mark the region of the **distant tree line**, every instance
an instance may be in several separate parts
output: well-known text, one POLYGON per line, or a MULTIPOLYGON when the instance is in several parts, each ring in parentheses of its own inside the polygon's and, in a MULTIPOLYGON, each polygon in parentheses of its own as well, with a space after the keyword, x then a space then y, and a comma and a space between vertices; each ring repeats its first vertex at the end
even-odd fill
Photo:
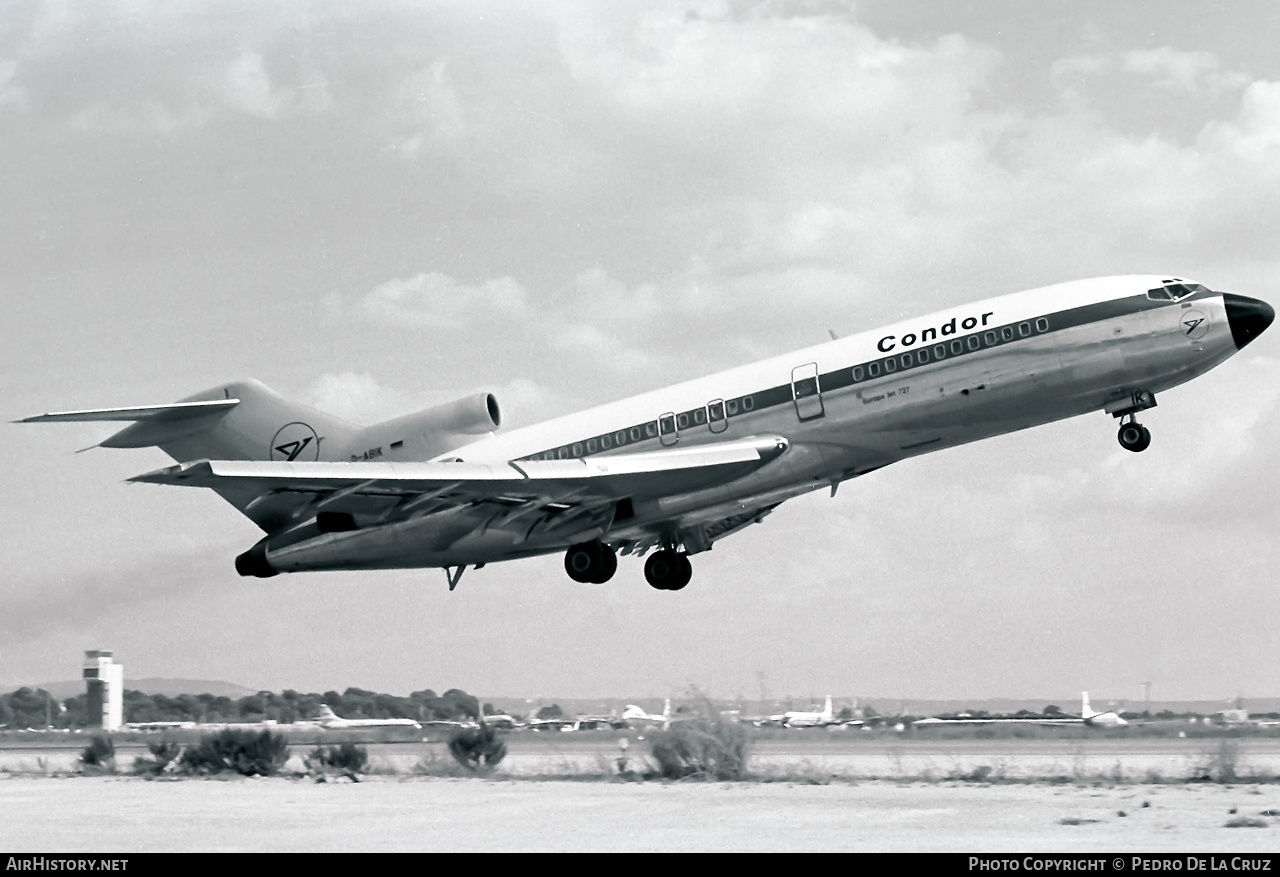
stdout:
MULTIPOLYGON (((441 696, 430 690, 415 691, 406 698, 351 687, 342 692, 303 693, 288 689, 279 693, 264 691, 235 700, 209 694, 169 696, 126 689, 123 694, 124 722, 180 722, 217 723, 274 721, 285 724, 316 718, 321 704, 326 704, 339 716, 350 719, 406 718, 421 721, 455 721, 478 718, 480 706, 477 698, 459 689, 449 689, 441 696)), ((79 728, 88 725, 87 696, 83 694, 61 701, 54 699, 43 689, 25 688, 0 696, 0 725, 12 729, 35 728, 79 728)))

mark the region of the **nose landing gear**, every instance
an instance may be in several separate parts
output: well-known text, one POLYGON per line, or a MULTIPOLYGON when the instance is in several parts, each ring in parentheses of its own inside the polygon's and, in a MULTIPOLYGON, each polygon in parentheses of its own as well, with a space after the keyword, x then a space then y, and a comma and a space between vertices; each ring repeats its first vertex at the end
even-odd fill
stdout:
POLYGON ((1151 435, 1148 429, 1137 422, 1133 415, 1128 415, 1127 420, 1122 422, 1117 436, 1119 444, 1127 450, 1134 452, 1140 452, 1146 449, 1151 443, 1151 435))
POLYGON ((597 541, 572 545, 567 551, 565 558, 565 569, 569 576, 577 582, 600 584, 607 582, 615 574, 618 564, 616 555, 612 548, 597 541))
POLYGON ((1156 407, 1155 393, 1145 390, 1136 390, 1115 400, 1106 406, 1104 410, 1120 420, 1120 426, 1117 437, 1120 445, 1131 452, 1140 452, 1148 448, 1152 439, 1149 430, 1136 421, 1137 412, 1156 407))

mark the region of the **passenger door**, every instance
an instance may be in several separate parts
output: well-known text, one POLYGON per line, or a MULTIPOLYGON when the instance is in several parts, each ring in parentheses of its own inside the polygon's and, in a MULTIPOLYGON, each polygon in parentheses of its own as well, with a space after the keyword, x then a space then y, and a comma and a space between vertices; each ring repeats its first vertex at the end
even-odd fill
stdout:
POLYGON ((800 421, 808 421, 823 417, 825 413, 820 390, 817 363, 809 363, 792 369, 791 384, 797 415, 800 421))

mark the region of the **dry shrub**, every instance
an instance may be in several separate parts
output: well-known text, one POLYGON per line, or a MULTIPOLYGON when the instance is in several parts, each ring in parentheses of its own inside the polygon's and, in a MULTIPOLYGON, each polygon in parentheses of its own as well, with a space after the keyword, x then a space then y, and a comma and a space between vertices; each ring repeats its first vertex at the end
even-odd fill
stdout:
POLYGON ((181 763, 184 769, 201 774, 233 772, 248 776, 258 775, 267 776, 274 775, 288 759, 288 742, 282 735, 263 730, 259 732, 228 728, 213 734, 204 735, 197 744, 183 752, 181 763))
POLYGON ((448 745, 451 754, 457 762, 473 773, 483 773, 493 769, 506 756, 506 741, 497 734, 491 726, 485 724, 475 729, 462 729, 456 732, 450 737, 448 745))
POLYGON ((157 776, 172 768, 179 761, 185 748, 180 743, 167 739, 160 740, 148 742, 148 748, 151 754, 151 758, 139 757, 135 759, 133 768, 135 773, 150 776, 157 776))
POLYGON ((1238 772, 1239 750, 1238 740, 1223 737, 1218 739, 1216 745, 1206 749, 1202 754, 1199 763, 1192 769, 1192 776, 1188 778, 1188 782, 1216 782, 1226 784, 1233 783, 1240 779, 1238 772))
POLYGON ((1241 816, 1230 819, 1226 822, 1224 827, 1235 828, 1243 827, 1260 828, 1267 828, 1268 824, 1265 820, 1252 817, 1245 817, 1241 816))
POLYGON ((101 771, 110 772, 116 769, 114 742, 106 734, 97 734, 92 737, 89 745, 81 752, 80 759, 82 767, 95 771, 101 771))
POLYGON ((663 777, 673 779, 696 778, 725 781, 745 779, 747 772, 747 735, 741 725, 728 721, 711 709, 704 709, 704 715, 673 723, 668 731, 655 732, 649 735, 650 751, 663 777))
POLYGON ((345 742, 340 745, 318 746, 303 759, 308 769, 314 772, 323 772, 329 770, 350 774, 365 773, 368 762, 368 753, 366 748, 350 742, 345 742))

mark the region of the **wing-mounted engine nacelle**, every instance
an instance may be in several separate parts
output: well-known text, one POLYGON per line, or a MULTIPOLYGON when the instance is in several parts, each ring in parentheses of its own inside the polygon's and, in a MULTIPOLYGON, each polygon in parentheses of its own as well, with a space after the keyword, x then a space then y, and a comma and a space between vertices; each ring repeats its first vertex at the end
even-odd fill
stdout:
POLYGON ((497 399, 492 393, 480 393, 367 427, 358 434, 345 451, 351 462, 374 460, 387 457, 416 460, 425 460, 470 442, 472 437, 491 433, 501 425, 501 413, 497 399))

